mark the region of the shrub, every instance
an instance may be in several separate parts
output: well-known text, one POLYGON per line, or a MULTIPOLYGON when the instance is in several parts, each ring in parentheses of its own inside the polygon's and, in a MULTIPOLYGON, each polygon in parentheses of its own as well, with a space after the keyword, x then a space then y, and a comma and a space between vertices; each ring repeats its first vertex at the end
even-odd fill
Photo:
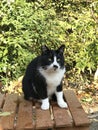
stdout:
POLYGON ((45 10, 40 7, 36 5, 36 7, 34 2, 28 3, 23 0, 19 1, 20 0, 16 0, 16 2, 12 3, 9 5, 4 1, 2 1, 1 6, 1 16, 0 35, 1 39, 0 46, 0 51, 1 49, 0 55, 1 59, 0 68, 0 73, 2 78, 3 76, 3 80, 9 80, 13 78, 16 78, 23 74, 25 70, 27 65, 31 60, 33 58, 40 53, 40 46, 46 44, 51 47, 55 47, 59 45, 60 44, 62 40, 61 37, 64 32, 63 29, 59 23, 59 21, 56 17, 56 14, 53 8, 46 10, 45 10))
POLYGON ((40 53, 40 47, 46 43, 50 48, 57 48, 61 44, 66 44, 65 57, 66 65, 68 70, 75 68, 78 73, 85 72, 85 70, 89 70, 90 73, 95 70, 98 63, 98 43, 97 34, 98 30, 97 19, 98 12, 97 7, 98 9, 98 4, 97 0, 87 2, 86 0, 81 1, 79 0, 71 1, 73 0, 63 0, 59 1, 53 0, 46 0, 42 1, 36 0, 37 1, 30 0, 24 1, 26 0, 17 0, 7 4, 6 0, 2 0, 0 7, 1 8, 0 13, 0 40, 1 38, 0 45, 0 76, 4 82, 8 83, 12 79, 16 78, 24 74, 27 64, 36 56, 40 53))

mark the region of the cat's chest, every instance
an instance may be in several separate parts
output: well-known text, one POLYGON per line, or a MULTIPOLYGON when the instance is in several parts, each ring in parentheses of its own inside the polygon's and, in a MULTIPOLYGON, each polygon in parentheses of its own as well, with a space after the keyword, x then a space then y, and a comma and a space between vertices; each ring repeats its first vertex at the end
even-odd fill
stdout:
POLYGON ((63 77, 64 73, 60 72, 59 73, 51 74, 47 75, 49 74, 44 75, 46 80, 47 86, 50 87, 55 87, 59 85, 63 77))
POLYGON ((55 92, 58 85, 60 85, 62 79, 64 75, 65 69, 62 69, 58 71, 53 73, 48 73, 43 71, 41 72, 45 79, 47 84, 47 87, 48 95, 50 95, 55 92))

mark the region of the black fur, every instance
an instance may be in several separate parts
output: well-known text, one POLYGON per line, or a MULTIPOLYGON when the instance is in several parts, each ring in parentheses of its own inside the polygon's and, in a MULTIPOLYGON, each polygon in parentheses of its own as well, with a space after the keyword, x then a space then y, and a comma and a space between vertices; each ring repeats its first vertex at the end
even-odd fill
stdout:
MULTIPOLYGON (((31 62, 27 67, 26 72, 23 79, 22 84, 22 89, 24 93, 24 98, 28 100, 31 98, 39 99, 43 99, 47 98, 47 85, 45 77, 39 72, 39 68, 42 67, 44 70, 47 69, 47 65, 50 65, 53 61, 53 57, 55 56, 59 59, 58 63, 59 62, 61 69, 64 68, 64 59, 63 54, 65 46, 63 44, 59 49, 55 50, 51 50, 49 49, 45 46, 42 47, 42 54, 31 61, 31 62)), ((62 91, 62 83, 60 83, 57 87, 57 91, 62 91)))

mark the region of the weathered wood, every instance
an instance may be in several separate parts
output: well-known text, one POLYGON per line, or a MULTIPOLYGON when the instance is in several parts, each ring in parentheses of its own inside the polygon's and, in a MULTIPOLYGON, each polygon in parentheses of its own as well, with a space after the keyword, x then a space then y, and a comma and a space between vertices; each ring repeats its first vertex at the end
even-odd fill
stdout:
POLYGON ((1 94, 0 92, 0 109, 2 107, 4 99, 4 94, 1 94))
POLYGON ((1 125, 0 123, 0 130, 4 130, 3 129, 1 125))
POLYGON ((81 126, 79 127, 73 127, 61 128, 57 128, 54 130, 89 130, 89 127, 87 126, 83 126, 85 127, 81 126))
POLYGON ((72 90, 66 90, 65 92, 64 90, 64 95, 69 107, 71 113, 75 124, 75 126, 85 126, 90 124, 89 119, 88 119, 86 114, 82 107, 75 94, 72 90))
POLYGON ((3 112, 10 112, 10 115, 3 117, 1 117, 0 122, 1 126, 2 124, 3 129, 7 130, 10 129, 10 130, 14 129, 14 122, 16 110, 17 104, 16 105, 17 100, 17 96, 14 94, 15 95, 11 94, 9 95, 7 95, 4 106, 3 107, 3 112))
POLYGON ((40 105, 39 107, 37 103, 36 105, 36 129, 42 129, 43 130, 44 129, 53 128, 53 123, 51 118, 50 111, 48 110, 41 110, 40 105))
MULTIPOLYGON (((0 92, 0 108, 1 110, 4 100, 4 94, 1 94, 0 92)), ((0 130, 3 130, 2 125, 0 122, 0 130)), ((0 85, 1 87, 1 83, 0 85)))
POLYGON ((33 114, 32 109, 32 102, 24 100, 25 99, 22 99, 19 104, 19 106, 17 116, 16 129, 19 130, 23 130, 26 129, 24 130, 28 129, 26 130, 30 129, 33 130, 34 126, 33 128, 33 119, 32 112, 33 114))
POLYGON ((55 126, 56 128, 60 127, 58 128, 63 127, 71 127, 73 123, 73 122, 68 111, 68 109, 63 109, 57 106, 57 104, 53 104, 53 112, 54 118, 55 126))
POLYGON ((74 127, 67 130, 89 130, 89 127, 87 126, 81 126, 79 127, 74 127))
POLYGON ((51 105, 49 110, 41 110, 41 104, 38 103, 34 101, 31 102, 24 100, 23 96, 20 96, 20 97, 15 94, 5 95, 0 94, 0 106, 3 110, 3 112, 10 112, 10 115, 4 117, 0 117, 0 130, 38 130, 36 129, 46 130, 50 129, 55 130, 89 130, 89 123, 90 123, 88 118, 82 107, 75 94, 72 90, 67 90, 63 92, 68 105, 68 109, 63 109, 58 106, 57 103, 50 102, 51 104, 51 105))

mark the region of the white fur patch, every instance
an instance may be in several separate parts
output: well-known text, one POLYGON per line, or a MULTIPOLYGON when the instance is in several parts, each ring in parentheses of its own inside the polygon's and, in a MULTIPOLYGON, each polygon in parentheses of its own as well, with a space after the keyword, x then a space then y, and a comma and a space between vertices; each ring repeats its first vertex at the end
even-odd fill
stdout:
POLYGON ((42 102, 41 108, 42 110, 46 110, 49 109, 49 105, 50 107, 49 103, 49 99, 47 98, 45 99, 43 99, 42 102))
POLYGON ((41 68, 39 70, 41 74, 45 77, 47 85, 47 90, 48 96, 50 96, 54 93, 56 92, 56 88, 59 84, 60 86, 60 83, 63 77, 65 72, 65 68, 61 69, 59 65, 56 60, 57 60, 55 56, 54 58, 54 62, 49 66, 47 66, 49 67, 45 70, 41 68), (53 67, 55 65, 59 66, 58 67, 55 71, 53 67))
POLYGON ((66 102, 64 101, 63 96, 63 92, 57 92, 55 93, 57 98, 57 102, 59 106, 59 107, 63 108, 67 108, 68 107, 66 102))
POLYGON ((47 90, 48 94, 49 95, 53 94, 56 90, 56 88, 59 84, 60 86, 60 83, 64 75, 64 70, 60 70, 57 72, 55 72, 51 74, 47 74, 45 75, 47 84, 48 86, 47 90))

